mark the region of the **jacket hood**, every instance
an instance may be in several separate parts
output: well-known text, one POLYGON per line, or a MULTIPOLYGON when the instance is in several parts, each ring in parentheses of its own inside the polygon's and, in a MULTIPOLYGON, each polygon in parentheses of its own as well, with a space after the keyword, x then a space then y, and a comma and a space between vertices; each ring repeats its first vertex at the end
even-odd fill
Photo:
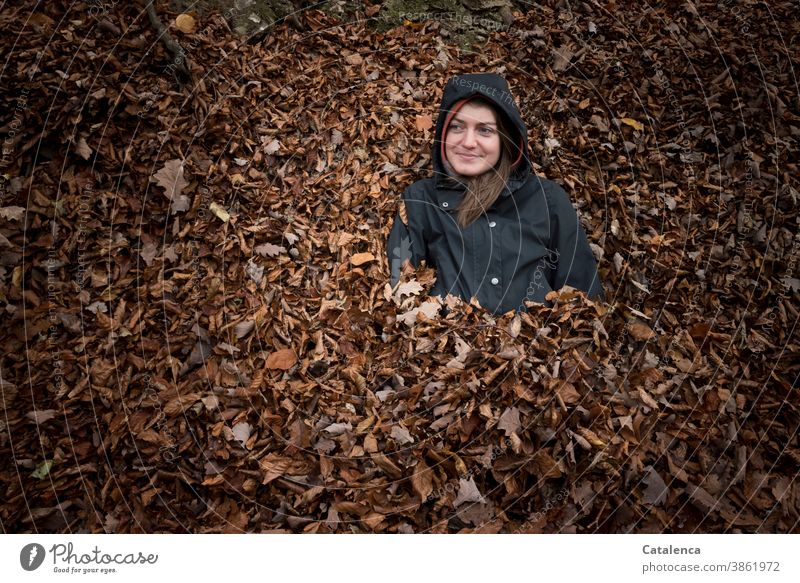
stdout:
POLYGON ((470 99, 479 96, 484 98, 495 104, 496 108, 504 117, 513 134, 511 139, 515 146, 512 156, 512 167, 509 179, 509 188, 504 191, 503 195, 507 195, 524 182, 530 174, 531 165, 526 128, 506 80, 498 74, 492 73, 455 75, 446 84, 440 106, 432 152, 434 179, 437 187, 448 187, 444 182, 447 176, 452 176, 452 170, 446 167, 443 152, 443 139, 445 128, 459 108, 470 99))

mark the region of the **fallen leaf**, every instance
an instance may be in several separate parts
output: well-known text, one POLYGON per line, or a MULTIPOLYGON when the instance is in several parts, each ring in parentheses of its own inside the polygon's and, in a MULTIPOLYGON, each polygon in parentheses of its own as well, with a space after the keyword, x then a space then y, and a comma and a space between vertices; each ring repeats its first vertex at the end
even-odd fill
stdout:
POLYGON ((427 499, 433 491, 433 473, 432 471, 423 460, 420 460, 414 468, 414 472, 411 478, 412 488, 423 501, 427 499))
POLYGON ((182 160, 175 159, 168 162, 153 176, 159 186, 165 189, 165 195, 171 202, 171 214, 188 210, 190 207, 190 202, 188 197, 181 194, 183 190, 188 184, 184 178, 184 172, 182 160))
POLYGON ((621 121, 625 124, 639 131, 643 130, 645 126, 635 119, 631 118, 622 118, 621 121))
POLYGON ((249 423, 245 422, 239 422, 232 427, 233 437, 243 445, 249 440, 252 432, 252 427, 249 423))
POLYGON ((273 257, 281 253, 285 253, 286 249, 282 246, 275 245, 270 243, 265 243, 254 248, 255 252, 260 254, 263 256, 268 256, 273 257))
POLYGON ((458 494, 453 504, 457 507, 463 504, 471 502, 484 502, 484 499, 475 483, 473 476, 470 476, 468 480, 461 478, 459 480, 459 489, 458 494))
POLYGON ((628 324, 628 329, 631 335, 638 341, 646 341, 656 336, 656 334, 647 324, 637 319, 628 324))
POLYGON ((375 256, 371 253, 360 253, 356 254, 351 257, 351 262, 354 266, 358 266, 371 261, 375 260, 375 256))
POLYGON ((349 65, 360 65, 364 62, 362 57, 359 54, 356 53, 345 56, 345 60, 349 65))
POLYGON ((238 340, 247 336, 255 327, 255 320, 247 320, 237 324, 234 328, 234 332, 238 340))
POLYGON ((434 296, 433 298, 405 313, 398 316, 397 320, 410 326, 415 324, 419 316, 421 315, 426 319, 432 319, 438 315, 441 308, 441 304, 438 296, 434 296))
POLYGON ((353 429, 352 424, 348 422, 342 423, 333 423, 324 428, 323 430, 333 436, 337 436, 342 434, 353 429))
POLYGON ((433 128, 433 123, 431 115, 417 115, 416 118, 416 126, 419 131, 423 131, 433 128))
POLYGON ((499 420, 497 428, 505 432, 506 436, 509 436, 514 433, 518 433, 521 428, 520 413, 516 407, 511 407, 505 409, 499 420))
POLYGON ((270 369, 274 369, 287 370, 293 367, 297 361, 297 357, 292 349, 282 349, 272 353, 267 359, 266 367, 270 369))
POLYGON ((78 154, 85 160, 87 160, 91 157, 92 151, 88 145, 85 138, 81 137, 78 141, 75 149, 78 154))
POLYGON ((48 460, 38 465, 36 469, 32 473, 32 477, 39 479, 45 478, 50 472, 54 464, 54 460, 48 460))
POLYGON ((148 239, 144 244, 139 254, 142 258, 147 266, 150 266, 158 254, 158 248, 152 240, 148 239))
POLYGON ((1 217, 7 220, 17 221, 21 220, 24 215, 25 210, 23 207, 15 206, 10 206, 8 207, 0 208, 0 217, 1 217))
POLYGON ((405 295, 417 295, 424 290, 423 286, 419 282, 415 281, 408 281, 410 282, 401 283, 398 287, 395 293, 395 297, 398 299, 405 295))
POLYGON ((564 382, 561 383, 556 392, 561 398, 565 404, 574 404, 578 403, 582 399, 580 394, 571 383, 564 382))
POLYGON ((280 143, 277 139, 273 139, 266 144, 262 147, 264 154, 271 155, 277 152, 281 147, 280 143))
POLYGON ((647 392, 644 388, 640 387, 637 390, 638 393, 643 402, 649 407, 655 409, 659 409, 658 404, 647 392))
POLYGON ((181 32, 189 34, 195 30, 196 25, 196 21, 191 15, 187 14, 181 14, 176 17, 175 22, 176 28, 178 28, 181 32))
POLYGON ((389 435, 398 443, 402 445, 413 443, 414 439, 406 428, 399 425, 394 425, 389 435))
POLYGON ((553 49, 552 54, 553 52, 554 61, 552 67, 553 71, 561 72, 567 69, 574 54, 566 45, 562 45, 561 47, 553 49))
POLYGON ((215 202, 212 202, 208 208, 221 220, 226 223, 230 221, 230 216, 228 212, 222 206, 215 202))
POLYGON ((648 465, 645 469, 648 473, 643 480, 646 485, 646 489, 643 496, 642 501, 644 504, 657 505, 663 505, 668 495, 668 487, 655 469, 648 465))
POLYGON ((46 410, 36 410, 26 413, 25 417, 33 421, 37 424, 41 424, 49 420, 55 418, 58 412, 55 410, 50 409, 46 410))

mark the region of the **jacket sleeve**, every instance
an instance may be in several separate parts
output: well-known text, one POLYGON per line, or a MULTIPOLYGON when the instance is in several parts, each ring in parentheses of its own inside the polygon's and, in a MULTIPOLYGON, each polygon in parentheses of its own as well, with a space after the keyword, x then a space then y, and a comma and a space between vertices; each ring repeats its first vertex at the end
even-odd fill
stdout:
POLYGON ((552 289, 557 290, 567 285, 583 291, 591 298, 603 298, 603 292, 597 269, 597 264, 578 216, 565 191, 554 182, 549 197, 550 212, 551 246, 555 251, 556 267, 550 271, 552 289))
POLYGON ((416 203, 408 197, 408 189, 402 195, 387 243, 387 249, 391 285, 395 286, 399 279, 402 266, 405 260, 409 259, 413 266, 417 267, 424 258, 427 264, 431 265, 428 255, 424 236, 420 225, 420 212, 422 203, 416 203))

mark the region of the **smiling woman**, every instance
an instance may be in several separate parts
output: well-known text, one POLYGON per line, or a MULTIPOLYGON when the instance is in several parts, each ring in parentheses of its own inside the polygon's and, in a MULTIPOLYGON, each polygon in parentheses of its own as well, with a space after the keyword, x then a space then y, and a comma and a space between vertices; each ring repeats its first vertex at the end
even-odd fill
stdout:
POLYGON ((483 307, 497 313, 526 310, 525 300, 548 304, 547 292, 569 285, 586 292, 591 297, 602 296, 595 260, 577 215, 563 189, 554 182, 532 174, 526 128, 505 80, 497 74, 466 74, 453 78, 446 84, 438 118, 432 153, 434 176, 413 183, 403 194, 387 245, 392 285, 398 281, 402 265, 407 260, 417 267, 423 259, 436 269, 437 279, 431 294, 444 296, 449 293, 468 301, 474 296, 483 307))
POLYGON ((471 97, 454 104, 450 114, 451 119, 446 125, 442 161, 449 178, 457 185, 470 184, 471 188, 467 188, 457 214, 458 223, 463 228, 471 223, 496 201, 508 181, 512 165, 511 157, 514 149, 513 140, 518 142, 519 137, 512 138, 512 125, 507 122, 504 115, 488 100, 480 97, 471 97))

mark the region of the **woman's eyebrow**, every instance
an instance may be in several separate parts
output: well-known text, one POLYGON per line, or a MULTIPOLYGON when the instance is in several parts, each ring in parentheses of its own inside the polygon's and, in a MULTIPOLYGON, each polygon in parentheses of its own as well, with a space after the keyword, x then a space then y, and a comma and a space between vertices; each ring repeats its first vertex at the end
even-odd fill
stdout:
MULTIPOLYGON (((479 122, 475 125, 491 125, 496 126, 496 123, 492 122, 479 122)), ((459 117, 455 116, 452 120, 457 121, 464 123, 466 121, 459 117)))

